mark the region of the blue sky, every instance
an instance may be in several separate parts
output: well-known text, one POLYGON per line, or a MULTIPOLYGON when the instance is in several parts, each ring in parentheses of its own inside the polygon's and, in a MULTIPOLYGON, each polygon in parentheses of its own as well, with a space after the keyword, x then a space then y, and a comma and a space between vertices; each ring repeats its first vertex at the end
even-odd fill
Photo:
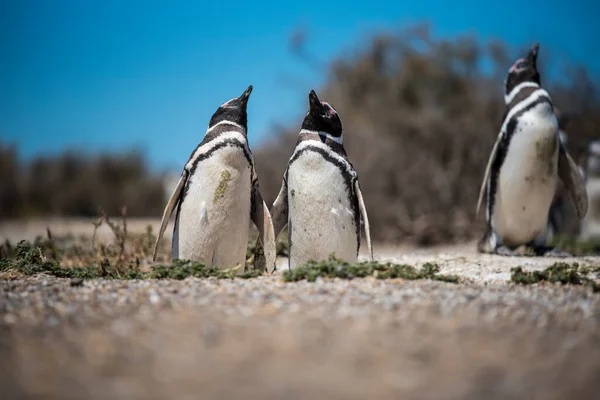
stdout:
POLYGON ((323 61, 364 44, 364 36, 380 30, 399 28, 420 21, 431 22, 436 37, 452 37, 467 33, 478 33, 482 39, 498 38, 518 46, 526 46, 538 39, 543 50, 587 66, 596 76, 600 75, 600 25, 596 21, 600 8, 598 1, 523 1, 507 0, 495 2, 471 1, 423 1, 415 2, 381 1, 356 2, 331 0, 327 1, 146 1, 0 0, 0 141, 18 144, 21 158, 76 148, 85 151, 143 149, 154 168, 179 170, 204 134, 210 116, 220 104, 242 93, 249 84, 255 86, 249 104, 249 142, 254 149, 272 132, 273 123, 299 125, 306 108, 308 90, 321 86, 324 77, 297 60, 288 50, 289 34, 301 22, 310 29, 309 49, 323 61), (285 76, 297 79, 295 84, 285 84, 285 76))

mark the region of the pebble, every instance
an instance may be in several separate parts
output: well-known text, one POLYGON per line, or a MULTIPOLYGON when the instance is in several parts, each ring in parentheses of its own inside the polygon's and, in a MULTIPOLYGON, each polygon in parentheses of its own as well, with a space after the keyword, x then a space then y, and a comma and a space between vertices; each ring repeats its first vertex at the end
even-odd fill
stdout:
POLYGON ((81 278, 75 278, 70 280, 70 285, 75 287, 77 286, 81 286, 83 284, 84 280, 81 278))
POLYGON ((155 305, 159 303, 160 301, 160 297, 156 292, 152 292, 150 295, 149 299, 151 304, 155 305))

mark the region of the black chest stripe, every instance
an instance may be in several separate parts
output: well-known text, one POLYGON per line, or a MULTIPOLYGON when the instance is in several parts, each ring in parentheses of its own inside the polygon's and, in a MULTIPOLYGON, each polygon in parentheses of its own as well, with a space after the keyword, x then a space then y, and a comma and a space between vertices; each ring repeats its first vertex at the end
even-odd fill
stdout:
POLYGON ((240 134, 245 137, 245 131, 240 127, 236 125, 229 123, 225 122, 218 125, 212 128, 205 136, 199 146, 202 146, 207 143, 219 137, 224 134, 231 132, 236 132, 240 134))
POLYGON ((191 153, 186 164, 192 159, 197 150, 212 141, 219 138, 221 135, 232 132, 236 132, 240 134, 245 137, 245 134, 243 129, 233 124, 227 123, 222 123, 214 127, 208 132, 200 143, 196 147, 191 153))
POLYGON ((347 161, 351 165, 349 161, 343 145, 335 141, 330 138, 328 138, 323 142, 319 134, 307 133, 300 134, 296 143, 296 146, 303 142, 308 142, 313 141, 319 143, 323 143, 329 147, 333 152, 339 155, 347 161))
MULTIPOLYGON (((178 213, 179 215, 179 209, 185 198, 189 190, 190 183, 194 177, 194 172, 201 161, 205 160, 218 150, 222 149, 226 147, 237 147, 242 149, 245 158, 251 168, 251 171, 254 171, 254 166, 252 158, 245 144, 234 138, 232 138, 223 141, 217 144, 206 152, 199 155, 194 161, 189 171, 189 177, 183 190, 181 198, 179 202, 178 213)), ((253 173, 251 175, 252 182, 254 179, 253 173)))
POLYGON ((488 213, 490 217, 487 225, 491 227, 491 219, 492 219, 495 202, 495 197, 497 189, 497 183, 501 167, 506 157, 511 140, 517 126, 518 120, 521 116, 530 110, 543 103, 548 103, 552 107, 551 99, 547 96, 540 96, 539 98, 512 116, 506 127, 506 132, 500 140, 495 158, 492 165, 489 189, 487 194, 488 202, 488 213))

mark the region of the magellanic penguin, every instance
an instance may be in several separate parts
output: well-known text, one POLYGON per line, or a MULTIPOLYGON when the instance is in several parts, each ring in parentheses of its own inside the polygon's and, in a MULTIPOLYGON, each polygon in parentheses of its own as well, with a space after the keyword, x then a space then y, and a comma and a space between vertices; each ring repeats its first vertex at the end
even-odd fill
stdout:
POLYGON ((271 272, 275 266, 275 238, 271 216, 261 195, 253 157, 247 141, 247 103, 253 87, 249 86, 241 96, 230 100, 220 106, 212 116, 203 140, 191 154, 164 211, 158 237, 155 245, 153 259, 156 259, 157 248, 175 206, 177 206, 172 242, 172 259, 184 259, 222 268, 239 267, 244 270, 250 225, 250 219, 258 229, 267 269, 271 272))
POLYGON ((539 47, 536 42, 526 57, 518 60, 510 67, 505 82, 505 110, 502 125, 488 162, 481 187, 476 211, 478 214, 485 190, 487 197, 487 231, 476 247, 480 252, 507 255, 518 255, 515 249, 523 245, 533 250, 537 255, 558 256, 568 256, 568 254, 547 245, 546 233, 550 206, 554 196, 558 179, 562 180, 574 204, 578 218, 582 219, 586 214, 588 205, 586 191, 580 171, 559 139, 558 123, 549 94, 541 87, 540 76, 536 66, 539 47))
POLYGON ((368 218, 357 174, 349 160, 343 145, 342 123, 336 110, 326 102, 321 102, 313 89, 309 94, 309 109, 303 121, 296 146, 285 171, 280 191, 272 207, 275 234, 277 237, 284 227, 288 226, 289 253, 288 268, 294 268, 312 260, 317 261, 327 259, 333 252, 337 258, 353 263, 357 260, 359 251, 362 225, 364 225, 369 257, 373 259, 368 218))

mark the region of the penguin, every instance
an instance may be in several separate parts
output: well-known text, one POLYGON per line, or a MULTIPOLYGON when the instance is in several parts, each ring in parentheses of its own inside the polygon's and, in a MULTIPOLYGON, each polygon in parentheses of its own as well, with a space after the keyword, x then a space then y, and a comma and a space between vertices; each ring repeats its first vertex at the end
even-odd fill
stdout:
POLYGON ((359 183, 357 174, 344 149, 342 125, 339 114, 329 103, 320 101, 315 91, 311 90, 309 94, 309 109, 302 123, 294 151, 288 162, 283 178, 281 188, 271 210, 276 238, 284 227, 288 227, 289 254, 288 269, 292 269, 312 260, 317 261, 327 259, 333 252, 337 258, 353 263, 357 261, 360 246, 362 225, 364 227, 370 261, 373 257, 368 217, 359 183))
POLYGON ((550 96, 541 86, 541 81, 537 66, 539 43, 535 43, 525 58, 518 59, 510 68, 504 82, 505 108, 502 125, 490 155, 480 190, 476 213, 478 215, 485 192, 487 203, 486 216, 487 230, 476 246, 479 252, 506 255, 518 255, 516 249, 523 245, 533 250, 536 255, 567 257, 569 254, 547 245, 547 231, 549 212, 559 178, 563 182, 575 207, 577 218, 581 220, 585 215, 588 207, 586 190, 579 169, 560 140, 558 123, 550 96))
POLYGON ((222 104, 211 117, 203 139, 191 154, 164 210, 158 236, 155 244, 153 258, 155 262, 159 242, 176 205, 177 208, 172 241, 172 259, 184 259, 223 269, 237 266, 244 272, 250 224, 250 219, 259 231, 258 239, 262 245, 266 267, 271 270, 275 268, 275 237, 270 213, 261 195, 253 157, 247 141, 247 103, 253 88, 251 84, 243 94, 222 104))
POLYGON ((587 240, 600 238, 600 140, 595 140, 588 144, 587 153, 587 161, 585 165, 585 178, 589 204, 590 204, 588 212, 582 223, 582 227, 580 235, 580 239, 587 240))

